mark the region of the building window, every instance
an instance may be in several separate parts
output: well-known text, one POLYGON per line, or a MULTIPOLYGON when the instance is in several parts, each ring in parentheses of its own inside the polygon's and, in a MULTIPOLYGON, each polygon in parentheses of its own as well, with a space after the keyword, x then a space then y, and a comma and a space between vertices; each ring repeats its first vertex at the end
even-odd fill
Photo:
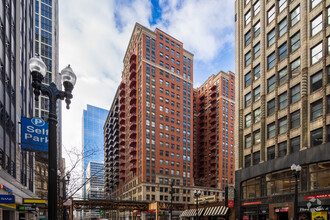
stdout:
POLYGON ((287 131, 287 119, 288 118, 284 117, 280 119, 279 120, 279 126, 278 133, 281 134, 287 131))
POLYGON ((256 79, 260 78, 260 64, 258 64, 254 69, 254 80, 258 80, 256 79))
POLYGON ((275 159, 275 146, 270 146, 272 147, 268 147, 267 150, 267 159, 268 161, 274 159, 275 159))
POLYGON ((292 36, 290 40, 291 42, 290 41, 291 45, 291 52, 293 52, 300 47, 300 31, 299 31, 294 35, 292 36))
POLYGON ((258 56, 259 58, 260 52, 260 42, 258 42, 254 47, 253 49, 254 53, 254 58, 255 60, 258 56))
POLYGON ((245 148, 250 148, 251 146, 251 134, 249 134, 245 136, 245 148))
POLYGON ((314 147, 322 144, 323 142, 323 128, 321 128, 311 131, 311 147, 314 147))
POLYGON ((251 105, 251 94, 249 91, 249 93, 245 95, 245 107, 247 107, 251 105))
POLYGON ((290 64, 291 77, 293 78, 300 74, 300 58, 297 59, 290 64))
POLYGON ((251 62, 251 51, 250 51, 246 53, 245 56, 245 66, 249 65, 251 62))
POLYGON ((267 12, 268 18, 268 24, 272 22, 274 20, 275 16, 275 5, 267 12))
POLYGON ((285 92, 279 95, 279 110, 284 109, 287 105, 287 92, 285 92))
POLYGON ((314 120, 322 116, 323 114, 323 110, 322 99, 321 99, 317 101, 312 103, 311 106, 311 120, 314 120))
POLYGON ((316 164, 310 165, 309 168, 311 182, 310 184, 311 190, 322 189, 326 190, 327 189, 329 188, 330 176, 330 168, 329 170, 330 165, 328 161, 326 162, 324 162, 316 164))
POLYGON ((260 86, 259 86, 253 90, 254 96, 254 102, 258 101, 260 98, 260 86))
POLYGON ((279 37, 280 37, 287 32, 287 18, 285 17, 279 24, 279 37))
POLYGON ((311 93, 321 88, 323 83, 322 76, 322 70, 318 72, 311 76, 311 93))
POLYGON ((274 122, 268 125, 267 126, 267 135, 268 139, 275 137, 275 123, 274 122))
POLYGON ((250 167, 251 165, 251 155, 246 155, 245 158, 245 167, 250 167))
POLYGON ((320 3, 323 1, 321 0, 311 0, 311 7, 312 9, 320 3))
POLYGON ((322 41, 321 43, 317 45, 311 49, 311 61, 312 65, 316 63, 321 60, 322 56, 322 41))
POLYGON ((254 123, 256 123, 260 121, 260 115, 261 111, 260 113, 260 108, 256 108, 258 109, 254 110, 254 123))
POLYGON ((290 153, 294 153, 299 152, 300 148, 300 136, 297 136, 297 137, 290 139, 290 153))
POLYGON ((254 6, 254 16, 255 16, 259 13, 260 9, 260 1, 259 0, 254 4, 253 8, 254 6))
POLYGON ((297 85, 291 88, 291 103, 294 103, 300 100, 300 84, 297 85))
POLYGON ((258 130, 253 133, 254 139, 254 144, 256 145, 260 143, 260 129, 258 130))
POLYGON ((254 37, 257 37, 260 33, 260 21, 259 21, 254 25, 253 29, 254 27, 254 37))
POLYGON ((328 19, 327 20, 328 26, 330 23, 330 7, 328 7, 327 10, 328 19))
POLYGON ((251 20, 251 11, 249 10, 245 15, 245 25, 249 24, 251 20))
POLYGON ((275 41, 275 28, 271 30, 267 35, 267 43, 268 47, 272 45, 275 41))
POLYGON ((280 85, 286 82, 287 80, 287 67, 284 68, 278 72, 279 78, 279 83, 280 85))
POLYGON ((245 87, 249 86, 251 83, 251 72, 250 72, 246 74, 245 77, 245 87))
POLYGON ((287 142, 285 141, 278 144, 278 157, 282 157, 286 156, 287 152, 287 142))
POLYGON ((251 41, 251 31, 248 31, 245 35, 245 46, 249 45, 251 41))
POLYGON ((245 118, 245 126, 246 128, 251 126, 251 113, 250 113, 246 115, 245 118))
POLYGON ((315 18, 311 21, 311 35, 313 36, 320 32, 322 29, 322 13, 320 14, 315 18))
POLYGON ((268 93, 272 92, 275 88, 275 81, 276 83, 275 75, 271 77, 267 80, 267 89, 268 93))
POLYGON ((260 151, 253 153, 253 165, 256 165, 260 163, 260 151))
MULTIPOLYGON (((329 114, 330 112, 330 95, 329 95, 325 98, 327 98, 327 114, 329 114)), ((329 141, 330 143, 330 140, 329 141)))
POLYGON ((272 68, 273 66, 274 68, 275 62, 275 52, 274 52, 268 56, 267 59, 268 70, 272 68))
POLYGON ((275 99, 273 99, 268 102, 267 103, 267 116, 269 116, 275 113, 275 99))
POLYGON ((279 47, 279 61, 282 61, 287 55, 287 44, 285 43, 279 47))
POLYGON ((279 0, 279 13, 280 13, 286 8, 287 4, 287 0, 279 0))
POLYGON ((298 7, 294 9, 291 13, 291 26, 294 26, 298 21, 299 23, 300 17, 300 6, 298 6, 298 7))

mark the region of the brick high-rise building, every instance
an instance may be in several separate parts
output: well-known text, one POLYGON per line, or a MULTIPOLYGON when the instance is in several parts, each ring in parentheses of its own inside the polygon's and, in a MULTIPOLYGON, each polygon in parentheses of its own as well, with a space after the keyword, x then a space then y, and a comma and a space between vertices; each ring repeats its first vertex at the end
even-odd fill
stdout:
MULTIPOLYGON (((124 67, 122 74, 122 80, 119 86, 119 154, 118 159, 110 156, 115 155, 115 148, 109 149, 106 155, 106 167, 119 162, 119 184, 108 189, 110 198, 126 200, 142 200, 170 202, 171 197, 169 193, 172 180, 174 184, 173 203, 193 203, 193 190, 198 188, 194 187, 193 172, 193 55, 183 48, 183 43, 158 29, 152 31, 136 23, 123 61, 124 67)), ((198 187, 203 192, 202 196, 215 195, 219 201, 223 199, 222 190, 214 188, 198 187)), ((113 135, 105 145, 105 151, 116 137, 113 135)), ((110 169, 106 169, 105 179, 110 181, 110 169)), ((110 130, 110 125, 105 127, 105 136, 110 130)), ((174 216, 180 214, 173 212, 174 216)), ((118 101, 115 96, 114 102, 118 101)))
POLYGON ((330 0, 270 0, 266 1, 258 0, 244 0, 235 2, 236 16, 236 107, 235 140, 237 149, 235 181, 236 189, 235 208, 236 212, 235 217, 239 219, 292 219, 294 212, 295 179, 290 168, 293 163, 298 164, 302 167, 298 181, 299 190, 298 203, 299 219, 312 219, 311 210, 328 210, 330 203, 328 196, 330 189, 330 118, 329 114, 330 94, 329 24, 330 0), (319 201, 307 205, 309 198, 319 198, 319 201), (323 208, 314 209, 321 204, 323 208))
POLYGON ((235 102, 235 77, 234 73, 221 71, 216 75, 212 75, 198 88, 194 92, 194 173, 195 185, 215 187, 223 189, 227 186, 233 186, 234 182, 234 134, 235 102))

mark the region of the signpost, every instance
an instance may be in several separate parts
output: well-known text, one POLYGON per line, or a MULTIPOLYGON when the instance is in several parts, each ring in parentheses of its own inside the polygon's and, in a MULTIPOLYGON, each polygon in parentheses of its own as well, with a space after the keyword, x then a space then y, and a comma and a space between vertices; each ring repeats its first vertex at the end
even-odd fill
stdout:
POLYGON ((14 195, 0 195, 0 203, 15 203, 15 199, 14 195))
POLYGON ((24 198, 23 201, 24 204, 46 204, 46 200, 42 199, 30 199, 24 198))
POLYGON ((48 122, 45 122, 43 119, 39 118, 31 118, 33 119, 21 117, 21 148, 27 150, 48 152, 48 122))

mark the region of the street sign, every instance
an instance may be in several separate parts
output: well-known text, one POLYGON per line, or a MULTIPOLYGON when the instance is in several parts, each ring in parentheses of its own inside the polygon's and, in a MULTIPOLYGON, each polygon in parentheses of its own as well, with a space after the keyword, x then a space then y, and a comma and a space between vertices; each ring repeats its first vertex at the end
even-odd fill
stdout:
POLYGON ((18 210, 23 211, 36 211, 36 207, 28 206, 18 206, 18 210))
POLYGON ((103 210, 99 210, 99 214, 103 214, 105 212, 103 210))
POLYGON ((46 204, 46 200, 42 199, 28 199, 24 198, 23 201, 24 204, 46 204))
POLYGON ((0 203, 15 203, 15 199, 14 195, 0 195, 0 203))
POLYGON ((21 117, 21 148, 27 150, 48 152, 48 122, 45 122, 43 119, 39 118, 31 118, 33 119, 21 117))

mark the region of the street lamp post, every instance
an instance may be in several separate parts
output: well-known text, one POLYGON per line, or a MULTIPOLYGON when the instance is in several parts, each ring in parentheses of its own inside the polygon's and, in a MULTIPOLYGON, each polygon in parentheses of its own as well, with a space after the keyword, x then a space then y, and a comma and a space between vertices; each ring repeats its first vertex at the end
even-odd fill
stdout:
POLYGON ((57 99, 65 100, 67 105, 68 110, 71 102, 70 99, 72 99, 72 91, 76 81, 76 76, 72 70, 70 65, 62 70, 61 73, 63 84, 65 91, 62 91, 57 88, 56 84, 52 82, 49 86, 42 83, 42 81, 46 74, 46 65, 38 55, 30 59, 29 65, 32 77, 32 87, 34 88, 35 100, 38 101, 40 94, 42 94, 49 97, 49 115, 48 119, 49 125, 48 163, 48 220, 57 220, 57 111, 57 99))
POLYGON ((294 204, 294 220, 298 220, 299 219, 298 216, 298 180, 300 176, 301 166, 299 165, 292 164, 291 169, 293 171, 293 175, 295 178, 295 187, 294 204))
POLYGON ((173 199, 174 189, 173 188, 174 184, 174 180, 172 180, 171 187, 171 189, 169 193, 170 193, 171 197, 171 200, 170 203, 171 201, 170 206, 170 220, 172 220, 172 216, 173 204, 172 206, 173 199))
POLYGON ((199 220, 198 207, 198 199, 201 194, 201 191, 199 190, 194 190, 194 195, 196 199, 196 214, 197 220, 199 220))

